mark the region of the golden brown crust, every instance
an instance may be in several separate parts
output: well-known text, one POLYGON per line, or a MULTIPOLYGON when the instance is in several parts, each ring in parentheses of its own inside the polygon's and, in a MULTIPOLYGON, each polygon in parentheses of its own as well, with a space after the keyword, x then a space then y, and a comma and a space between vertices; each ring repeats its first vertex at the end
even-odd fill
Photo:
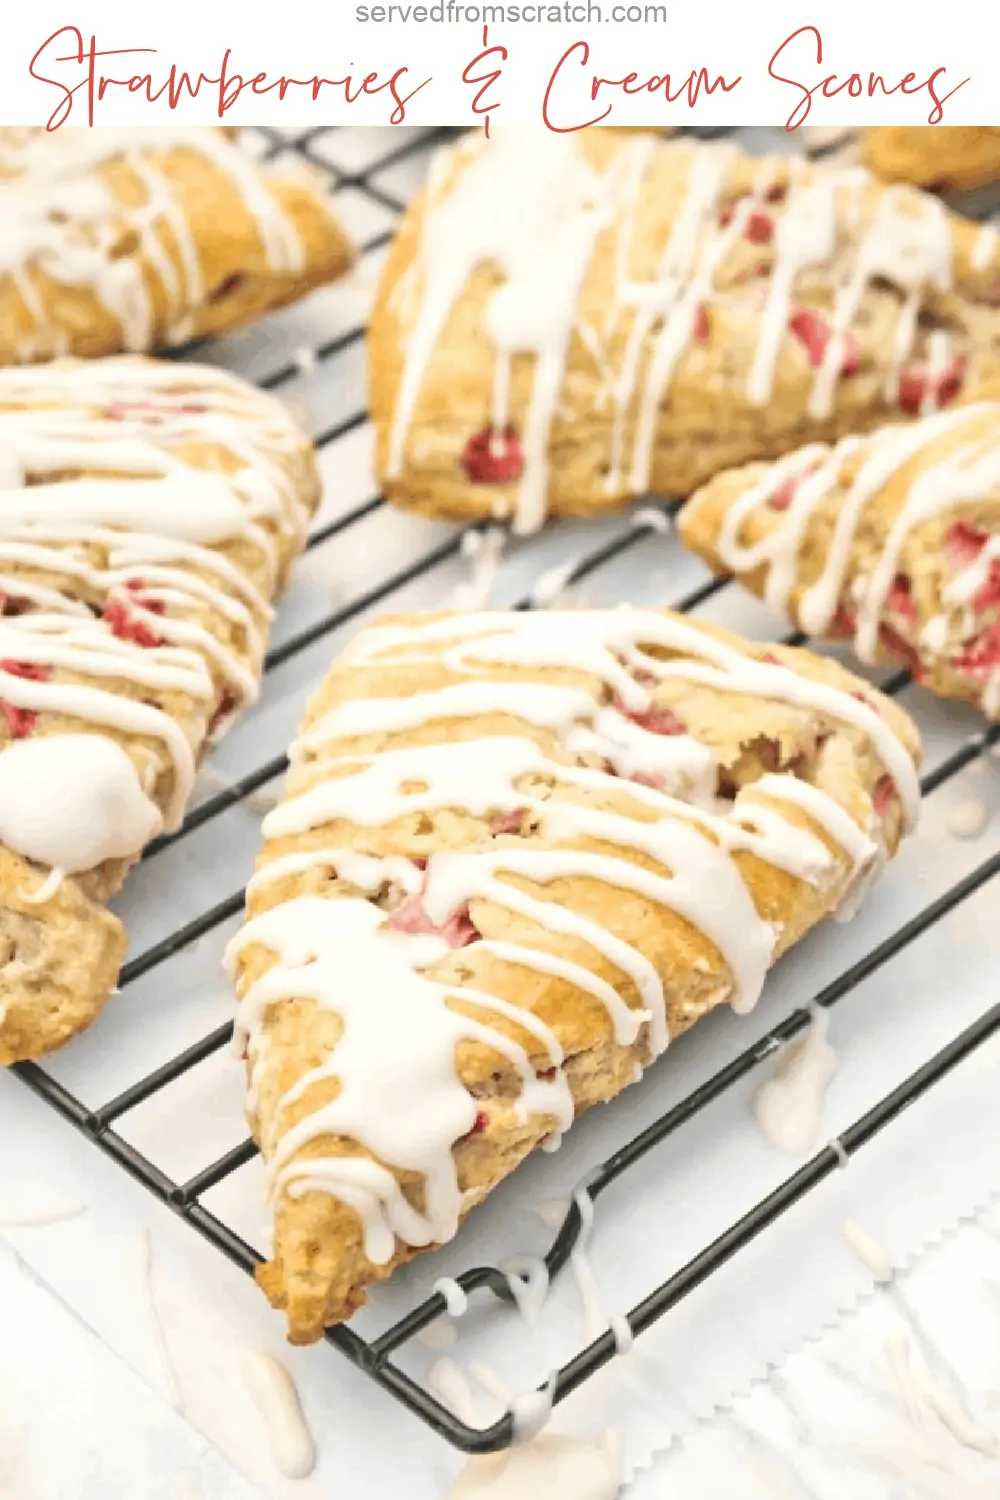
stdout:
POLYGON ((730 571, 731 546, 723 538, 736 508, 754 493, 761 497, 738 526, 739 547, 766 549, 755 566, 735 565, 736 576, 759 598, 767 593, 775 547, 788 569, 788 589, 771 600, 793 624, 818 635, 853 640, 869 662, 908 666, 917 681, 942 697, 972 702, 994 718, 1000 717, 1000 699, 992 686, 1000 670, 1000 401, 983 388, 946 420, 931 417, 911 429, 887 429, 871 435, 837 464, 830 450, 816 448, 814 474, 825 460, 837 466, 802 523, 788 508, 809 480, 783 481, 781 466, 754 463, 719 474, 692 497, 679 516, 680 539, 720 575, 730 571), (877 630, 870 650, 858 629, 866 591, 877 585, 877 571, 897 526, 904 534, 893 543, 893 572, 873 609, 877 630), (860 481, 876 444, 908 436, 912 445, 900 450, 898 463, 889 455, 879 483, 860 481), (802 612, 805 592, 826 578, 835 581, 824 623, 802 612), (837 566, 833 540, 838 524, 846 536, 842 566, 837 566), (966 599, 958 579, 975 564, 979 571, 966 599), (853 496, 865 496, 856 524, 848 525, 853 496), (908 504, 914 519, 908 525, 901 519, 908 504), (781 545, 794 527, 799 539, 781 545), (768 498, 768 491, 777 493, 779 509, 768 498), (995 548, 998 562, 988 561, 995 548))
POLYGON ((23 221, 18 236, 23 259, 0 275, 0 364, 28 363, 66 354, 94 357, 124 350, 150 350, 217 333, 241 325, 345 274, 354 253, 333 215, 319 174, 289 174, 254 163, 224 132, 209 128, 169 131, 152 128, 144 141, 116 131, 83 131, 83 146, 71 130, 47 139, 30 135, 22 152, 0 138, 0 200, 10 199, 3 212, 23 221), (157 204, 152 228, 147 228, 140 209, 157 204), (58 220, 45 229, 47 212, 58 220), (100 253, 81 249, 96 242, 100 253))
MULTIPOLYGON (((909 316, 888 252, 879 257, 880 274, 865 282, 852 323, 851 372, 837 380, 830 412, 810 413, 817 377, 815 349, 790 329, 781 334, 767 400, 749 399, 748 390, 788 204, 819 184, 836 182, 837 248, 831 260, 801 270, 794 279, 794 304, 829 323, 838 291, 893 192, 893 212, 939 224, 950 244, 951 284, 945 289, 929 271, 918 295, 920 315, 905 362, 917 370, 927 362, 928 334, 935 328, 948 331, 956 387, 994 376, 1000 368, 1000 239, 983 260, 980 227, 949 213, 931 198, 822 166, 753 159, 729 147, 669 141, 652 147, 633 219, 624 207, 596 238, 582 285, 544 458, 545 511, 550 515, 591 514, 615 507, 648 490, 685 496, 714 473, 755 457, 773 457, 813 438, 829 440, 888 421, 898 410, 891 377, 904 320, 909 316), (766 177, 765 199, 746 234, 731 245, 705 285, 704 318, 682 342, 656 406, 648 467, 642 463, 639 434, 641 394, 654 379, 650 366, 659 335, 677 311, 677 294, 633 349, 629 336, 639 320, 621 289, 620 256, 627 253, 627 286, 647 288, 663 278, 662 257, 683 216, 692 182, 720 152, 732 152, 717 196, 703 217, 698 255, 704 267, 721 230, 766 177)), ((489 431, 495 406, 496 346, 486 329, 484 309, 505 278, 492 264, 479 264, 466 281, 424 368, 400 463, 393 461, 392 436, 414 329, 423 306, 421 246, 430 198, 439 203, 470 168, 461 154, 444 166, 403 217, 389 255, 373 311, 368 345, 370 406, 378 437, 377 468, 388 500, 428 515, 464 520, 514 513, 520 499, 522 478, 470 479, 468 444, 489 431)), ((535 356, 514 353, 510 374, 509 422, 522 449, 535 391, 535 356)), ((577 148, 601 174, 636 144, 596 129, 583 132, 577 148)))
POLYGON ((870 127, 863 131, 862 158, 870 169, 885 180, 906 182, 939 190, 952 188, 969 189, 1000 181, 1000 127, 981 126, 969 127, 920 126, 916 127, 870 127))
MULTIPOLYGON (((833 862, 830 880, 816 885, 744 848, 731 857, 760 917, 777 925, 776 957, 840 904, 854 877, 846 851, 825 827, 799 805, 782 802, 755 785, 766 772, 800 776, 822 790, 861 829, 870 826, 886 767, 864 731, 809 707, 666 675, 652 690, 654 710, 676 717, 685 731, 713 754, 719 791, 741 808, 762 804, 779 808, 789 823, 821 840, 833 862)), ((275 1307, 286 1310, 291 1341, 310 1343, 365 1302, 365 1287, 419 1252, 397 1237, 392 1258, 380 1265, 368 1260, 359 1215, 332 1195, 305 1185, 299 1196, 278 1192, 274 1256, 257 1277, 275 1307)), ((605 1006, 566 977, 511 961, 472 941, 426 971, 438 979, 500 997, 552 1027, 564 1049, 566 1077, 577 1113, 622 1091, 650 1057, 650 1028, 644 1025, 628 1044, 617 1039, 605 1006)), ((632 946, 664 976, 669 1034, 681 1034, 708 1010, 733 998, 735 981, 726 961, 696 922, 644 896, 584 873, 568 873, 543 885, 522 874, 507 877, 517 889, 555 902, 632 946)), ((533 740, 553 765, 540 794, 558 808, 580 807, 646 821, 658 818, 620 776, 603 775, 597 789, 559 780, 559 766, 603 765, 599 757, 569 753, 560 735, 509 711, 433 719, 414 727, 299 742, 280 807, 348 772, 344 756, 364 764, 385 750, 467 743, 471 762, 481 741, 500 735, 533 740)), ((446 806, 381 822, 335 817, 294 833, 270 833, 258 862, 258 873, 280 858, 329 849, 422 862, 444 851, 565 850, 621 854, 624 846, 578 833, 553 838, 533 814, 522 817, 518 831, 495 831, 493 816, 446 806)), ((250 1123, 270 1162, 287 1132, 337 1096, 337 1080, 327 1076, 287 1097, 309 1071, 328 1060, 343 1031, 337 1012, 293 991, 282 1002, 266 1005, 251 1047, 255 1104, 250 1123)), ((583 688, 601 700, 603 684, 582 669, 502 666, 466 652, 462 669, 446 664, 447 635, 429 653, 419 642, 344 654, 306 709, 303 734, 338 707, 363 700, 411 697, 460 683, 543 682, 548 689, 583 688)), ((456 1049, 457 1072, 481 1111, 473 1132, 453 1145, 464 1215, 526 1156, 553 1127, 546 1116, 516 1114, 521 1083, 510 1064, 484 1042, 465 1040, 456 1049)), ((471 899, 467 907, 476 935, 581 964, 614 988, 633 1011, 644 1004, 630 975, 572 932, 561 934, 484 896, 471 899)), ((864 699, 882 716, 915 764, 921 753, 915 729, 904 713, 836 663, 790 647, 749 645, 727 631, 698 624, 706 640, 724 643, 756 661, 776 661, 801 677, 864 699)), ((256 918, 303 898, 357 901, 364 893, 349 874, 318 861, 255 882, 248 895, 248 917, 256 918)), ((235 949, 237 989, 244 998, 278 961, 273 947, 250 931, 235 949)), ((301 1144, 290 1159, 293 1165, 332 1157, 374 1158, 357 1140, 326 1134, 301 1144)), ((895 851, 902 827, 899 801, 889 796, 876 819, 889 852, 895 851)), ((529 1049, 535 1068, 547 1066, 537 1041, 518 1024, 499 1019, 496 1028, 529 1049)), ((417 1205, 424 1190, 420 1178, 383 1161, 417 1205)), ((378 622, 407 632, 448 616, 403 617, 378 622)), ((625 857, 639 869, 663 873, 657 859, 630 847, 625 857)), ((378 899, 393 922, 394 898, 388 878, 378 899)))
MULTIPOLYGON (((228 673, 259 674, 268 621, 263 601, 277 594, 304 539, 304 522, 319 501, 319 484, 311 445, 276 401, 219 371, 125 357, 93 363, 61 362, 44 370, 0 371, 0 425, 31 415, 36 454, 24 474, 26 484, 97 479, 113 486, 119 476, 59 458, 59 474, 51 475, 44 457, 46 440, 93 427, 110 451, 119 425, 128 440, 165 454, 188 483, 205 474, 236 475, 257 457, 283 501, 256 521, 257 530, 238 533, 193 556, 139 554, 123 584, 121 562, 113 562, 115 539, 134 532, 81 528, 86 542, 69 533, 17 553, 27 533, 0 529, 0 754, 16 743, 91 732, 117 744, 127 755, 146 794, 162 813, 178 796, 177 768, 164 737, 78 716, 71 695, 80 688, 105 695, 103 705, 152 705, 180 728, 197 761, 240 705, 244 690, 228 673), (84 651, 53 667, 32 665, 34 617, 51 615, 65 599, 70 631, 82 615, 96 647, 106 640, 122 654, 121 676, 90 668, 84 651), (141 676, 165 640, 144 633, 155 629, 184 642, 184 654, 200 653, 207 691, 195 697, 182 684, 152 684, 141 676), (19 679, 30 675, 71 696, 35 712, 21 713, 9 701, 19 679), (238 577, 260 602, 239 613, 238 577), (158 571, 145 594, 142 574, 150 568, 158 571), (23 646, 26 653, 12 664, 4 655, 23 646), (157 603, 155 585, 166 586, 167 602, 157 603), (137 616, 148 596, 153 613, 137 616), (217 557, 222 574, 208 560, 217 557)), ((55 880, 49 868, 4 845, 0 827, 0 1064, 43 1055, 92 1022, 110 994, 126 946, 122 923, 106 909, 141 849, 55 880)), ((155 534, 155 497, 148 523, 155 534)))
POLYGON ((0 845, 0 1066, 46 1055, 89 1026, 98 1015, 114 985, 125 953, 126 939, 122 922, 98 902, 87 897, 78 881, 65 879, 53 897, 40 906, 25 899, 40 890, 43 877, 36 866, 0 845))

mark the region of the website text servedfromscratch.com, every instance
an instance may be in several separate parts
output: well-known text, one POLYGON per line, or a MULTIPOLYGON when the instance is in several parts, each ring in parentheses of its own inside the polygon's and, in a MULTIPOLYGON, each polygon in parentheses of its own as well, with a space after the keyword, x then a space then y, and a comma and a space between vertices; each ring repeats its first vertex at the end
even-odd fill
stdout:
POLYGON ((566 0, 559 4, 545 3, 511 4, 465 4, 450 0, 436 0, 430 4, 369 4, 355 6, 355 20, 360 23, 404 23, 408 22, 446 24, 502 24, 547 22, 586 23, 667 23, 667 8, 666 4, 616 4, 606 7, 593 3, 576 3, 566 0))

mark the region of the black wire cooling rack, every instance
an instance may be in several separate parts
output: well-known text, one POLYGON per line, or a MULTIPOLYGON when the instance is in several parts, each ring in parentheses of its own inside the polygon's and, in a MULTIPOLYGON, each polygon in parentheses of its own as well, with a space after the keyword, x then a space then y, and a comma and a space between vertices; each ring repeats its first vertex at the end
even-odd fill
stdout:
MULTIPOLYGON (((229 1044, 234 1030, 230 1022, 210 1032, 99 1107, 90 1108, 39 1065, 25 1062, 12 1070, 27 1087, 239 1267, 251 1275, 260 1259, 253 1248, 201 1203, 202 1197, 258 1154, 249 1138, 183 1182, 175 1181, 115 1131, 120 1118, 229 1044)), ((634 1334, 643 1332, 873 1138, 1000 1028, 999 1001, 627 1314, 634 1334)), ((605 1161, 587 1176, 587 1193, 594 1199, 611 1183, 810 1024, 812 1005, 829 1009, 1000 874, 999 849, 784 1020, 605 1161)), ((446 1310, 443 1296, 434 1293, 378 1337, 367 1341, 346 1325, 328 1330, 326 1340, 455 1447, 470 1454, 506 1448, 514 1438, 510 1413, 482 1431, 466 1425, 393 1361, 393 1353, 446 1310)), ((359 190, 378 206, 398 216, 405 206, 371 179, 455 133, 451 128, 421 132, 353 174, 331 167, 315 147, 330 131, 320 128, 290 139, 265 130, 266 156, 292 151, 331 175, 336 190, 359 190)), ((461 552, 465 532, 459 532, 273 649, 265 662, 268 671, 393 596, 399 590, 461 552)), ((242 910, 244 893, 239 889, 124 965, 119 987, 127 987, 242 910)), ((193 808, 178 831, 154 841, 144 855, 146 862, 244 799, 287 769, 286 756, 274 757, 193 808)), ((615 1336, 609 1330, 556 1372, 552 1397, 557 1404, 616 1354, 615 1336)), ((1000 740, 999 725, 962 743, 922 780, 926 798, 1000 740)), ((653 526, 633 523, 581 558, 567 582, 576 584, 649 536, 653 526)), ((583 1227, 579 1208, 573 1203, 545 1258, 551 1277, 563 1268, 583 1227)), ((365 519, 385 503, 374 495, 312 533, 307 547, 314 548, 365 519)), ((455 1278, 467 1293, 486 1288, 505 1302, 512 1300, 507 1277, 495 1266, 478 1266, 455 1278)), ((730 585, 726 579, 712 579, 673 603, 676 610, 691 611, 730 585)), ((357 325, 314 350, 317 361, 326 361, 362 340, 365 327, 357 325)), ((361 408, 317 436, 317 447, 325 448, 368 420, 361 408)), ((301 372, 292 361, 259 383, 277 391, 301 372)), ((894 696, 910 684, 909 673, 900 670, 881 689, 894 696)), ((391 236, 391 229, 360 246, 363 254, 378 250, 391 236)), ((798 633, 786 639, 799 645, 807 638, 798 633)), ((515 608, 532 608, 532 600, 524 597, 515 608)))

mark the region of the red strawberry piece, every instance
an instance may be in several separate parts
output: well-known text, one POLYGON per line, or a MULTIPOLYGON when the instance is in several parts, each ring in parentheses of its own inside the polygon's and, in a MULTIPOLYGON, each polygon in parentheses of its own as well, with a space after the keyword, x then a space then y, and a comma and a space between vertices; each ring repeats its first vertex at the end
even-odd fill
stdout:
POLYGON ((410 898, 392 913, 387 924, 392 930, 410 934, 431 934, 441 937, 452 948, 466 947, 482 936, 472 921, 467 902, 459 907, 440 925, 434 924, 425 909, 422 896, 418 895, 410 898))
POLYGON ((889 609, 914 624, 917 619, 917 611, 912 599, 910 579, 904 573, 897 573, 888 592, 886 603, 889 609))
POLYGON ((990 569, 987 579, 973 598, 972 603, 974 610, 982 612, 1000 606, 1000 558, 994 557, 990 563, 990 569))
MULTIPOLYGON (((960 573, 975 563, 990 538, 988 533, 965 521, 958 521, 950 529, 945 540, 945 552, 948 563, 953 572, 960 573)), ((984 611, 1000 604, 1000 558, 991 558, 988 577, 970 602, 975 610, 984 611)))
POLYGON ((165 614, 165 606, 163 602, 146 598, 143 593, 145 585, 142 579, 134 578, 125 581, 121 586, 133 595, 138 603, 147 611, 161 616, 165 614))
POLYGON ((245 278, 242 273, 234 272, 223 279, 208 295, 208 303, 217 303, 232 295, 243 285, 245 278))
POLYGON ((511 425, 500 431, 490 428, 484 429, 470 438, 466 445, 462 458, 462 466, 468 478, 474 483, 499 483, 515 480, 521 476, 524 466, 524 458, 516 431, 511 425))
MULTIPOLYGON (((15 739, 27 738, 34 730, 38 717, 37 712, 17 707, 0 697, 0 711, 6 722, 11 736, 15 739)), ((24 680, 40 682, 48 681, 51 675, 50 668, 37 664, 3 659, 0 663, 0 672, 24 680)))
POLYGON ((892 777, 886 774, 879 779, 874 789, 873 802, 876 813, 880 818, 884 818, 897 796, 897 791, 895 783, 892 777))
POLYGON ((859 691, 852 691, 851 696, 873 711, 877 715, 881 718, 881 714, 877 704, 874 700, 869 698, 863 693, 859 691))
POLYGON ((708 315, 705 305, 701 302, 696 309, 693 332, 695 340, 700 343, 706 343, 709 338, 710 327, 708 315))
POLYGON ((105 409, 105 416, 111 420, 123 421, 132 416, 137 416, 149 421, 157 421, 162 417, 179 413, 188 414, 198 414, 206 410, 202 404, 186 403, 179 406, 171 406, 164 403, 146 402, 115 402, 105 409))
POLYGON ((508 834, 520 834, 523 815, 523 810, 514 810, 509 812, 496 815, 491 822, 491 831, 493 835, 508 834))
POLYGON ((977 560, 988 539, 988 533, 964 520, 953 523, 946 536, 945 543, 945 552, 948 563, 953 572, 960 573, 977 560))
POLYGON ((920 682, 926 678, 927 670, 914 646, 890 625, 882 623, 879 628, 880 641, 889 652, 905 664, 915 681, 920 682))
POLYGON ((748 217, 744 232, 745 238, 752 243, 757 244, 769 243, 772 239, 774 234, 774 223, 769 215, 759 210, 755 210, 748 217))
MULTIPOLYGON (((822 363, 833 331, 826 317, 816 309, 802 307, 795 310, 789 320, 789 330, 804 346, 811 366, 818 369, 822 363)), ((842 354, 840 369, 841 375, 848 377, 857 373, 861 364, 861 351, 859 342, 853 333, 847 331, 843 336, 842 354)))
POLYGON ((900 409, 908 414, 919 415, 927 399, 935 410, 945 407, 958 395, 962 388, 967 360, 963 352, 952 357, 947 367, 941 373, 933 374, 924 363, 912 363, 900 375, 897 403, 900 409))
POLYGON ((482 1133, 487 1127, 489 1123, 489 1115, 484 1111, 479 1111, 476 1116, 472 1129, 466 1135, 465 1139, 482 1133))
POLYGON ((241 700, 238 689, 230 683, 225 683, 221 689, 218 700, 207 730, 209 736, 213 735, 224 720, 234 712, 239 705, 241 700))
POLYGON ((418 870, 426 870, 427 864, 427 857, 412 857, 411 862, 418 870))
POLYGON ((768 508, 782 513, 790 507, 798 485, 798 480, 794 477, 788 477, 767 501, 768 508))
POLYGON ((767 501, 768 508, 781 512, 789 508, 801 483, 819 468, 819 462, 813 462, 796 474, 789 475, 767 501))
POLYGON ((833 635, 843 637, 851 637, 855 634, 857 626, 857 618, 853 607, 841 601, 831 622, 830 630, 833 635))
POLYGON ((767 188, 764 194, 765 200, 769 202, 779 202, 784 200, 787 194, 787 188, 784 184, 774 183, 767 188))
POLYGON ((651 733, 668 736, 682 735, 686 733, 686 727, 669 708, 655 705, 644 711, 635 711, 630 709, 619 699, 615 699, 612 706, 628 720, 651 733))
POLYGON ((772 653, 768 652, 763 654, 759 659, 761 662, 772 665, 779 666, 783 665, 779 658, 778 658, 772 653))
POLYGON ((955 669, 973 677, 989 675, 1000 667, 1000 621, 997 621, 967 645, 954 663, 955 669))
POLYGON ((30 608, 30 601, 22 597, 0 593, 0 617, 15 617, 24 613, 30 608))
POLYGON ((557 1072, 557 1068, 553 1066, 543 1070, 539 1070, 536 1076, 539 1078, 548 1080, 554 1078, 557 1072))
MULTIPOLYGON (((151 629, 147 623, 135 614, 130 599, 111 595, 103 608, 103 618, 116 637, 146 649, 163 646, 163 638, 151 629)), ((136 594, 136 581, 131 581, 129 586, 136 603, 144 605, 141 595, 136 594)), ((161 606, 153 612, 164 613, 161 606)))
MULTIPOLYGON (((643 772, 636 772, 624 778, 629 781, 659 791, 662 787, 662 781, 652 774, 643 772)), ((621 773, 618 767, 611 760, 607 760, 603 762, 603 772, 611 777, 621 778, 621 773)))
MULTIPOLYGON (((760 244, 768 243, 773 238, 774 228, 773 222, 769 215, 758 209, 751 209, 745 220, 743 230, 744 237, 751 243, 760 244)), ((732 223, 735 213, 735 206, 725 207, 720 213, 718 221, 721 228, 727 228, 732 223)))

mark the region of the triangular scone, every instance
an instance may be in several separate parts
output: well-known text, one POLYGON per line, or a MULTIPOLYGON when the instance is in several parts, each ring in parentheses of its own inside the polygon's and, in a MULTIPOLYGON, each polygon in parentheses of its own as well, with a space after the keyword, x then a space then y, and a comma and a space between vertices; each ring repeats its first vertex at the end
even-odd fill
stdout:
POLYGON ((992 183, 1000 183, 1000 126, 952 127, 912 127, 870 127, 862 131, 862 160, 882 179, 913 183, 935 189, 970 189, 992 183))
POLYGON ((126 944, 122 925, 104 906, 147 841, 182 818, 200 754, 242 704, 256 697, 273 597, 300 547, 319 493, 311 446, 281 404, 224 372, 188 364, 124 358, 0 372, 0 1065, 47 1052, 93 1021, 113 986, 126 944))
POLYGON ((915 189, 883 186, 858 167, 840 170, 790 157, 751 158, 731 145, 628 139, 593 129, 570 137, 519 129, 464 141, 437 160, 429 185, 402 222, 374 308, 369 339, 370 402, 378 433, 378 470, 388 499, 442 517, 513 517, 517 530, 530 531, 548 514, 593 513, 652 490, 685 496, 718 470, 758 457, 775 457, 809 438, 829 439, 952 401, 962 387, 1000 369, 1000 239, 915 189))
POLYGON ((30 363, 66 354, 92 356, 175 345, 241 324, 344 274, 352 260, 351 248, 335 219, 320 175, 263 166, 220 128, 161 125, 135 129, 63 127, 53 133, 15 128, 0 130, 0 216, 5 246, 0 274, 0 364, 30 363))
POLYGON ((772 464, 753 464, 719 475, 690 500, 679 518, 681 539, 719 572, 733 572, 755 593, 810 635, 850 639, 861 661, 906 664, 916 680, 942 696, 974 702, 992 719, 1000 719, 1000 400, 983 399, 907 426, 890 426, 866 437, 846 439, 834 448, 812 444, 772 464))
POLYGON ((286 794, 263 824, 267 841, 248 893, 249 921, 228 952, 241 1000, 237 1030, 248 1046, 250 1122, 264 1154, 275 1215, 274 1259, 259 1272, 264 1290, 287 1315, 291 1340, 310 1342, 365 1301, 365 1287, 422 1248, 450 1239, 462 1217, 551 1132, 565 1130, 576 1112, 617 1095, 669 1041, 717 1004, 753 1007, 770 964, 813 925, 854 897, 917 814, 919 739, 904 712, 835 663, 785 646, 759 646, 664 611, 597 611, 395 617, 363 633, 332 667, 293 746, 286 794))

